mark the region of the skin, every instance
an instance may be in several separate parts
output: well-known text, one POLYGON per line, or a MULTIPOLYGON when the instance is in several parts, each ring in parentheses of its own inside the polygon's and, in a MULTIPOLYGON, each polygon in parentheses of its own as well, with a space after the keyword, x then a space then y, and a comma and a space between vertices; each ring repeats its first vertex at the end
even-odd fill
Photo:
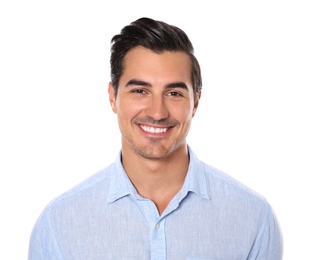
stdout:
POLYGON ((158 54, 143 47, 135 47, 128 52, 124 59, 125 68, 120 80, 116 97, 111 82, 108 88, 109 98, 113 112, 117 114, 118 121, 122 137, 122 163, 128 176, 140 195, 153 201, 161 215, 170 201, 181 188, 185 179, 189 163, 189 159, 186 138, 199 101, 200 95, 195 98, 191 77, 191 62, 189 56, 183 52, 173 52, 165 51, 158 54))

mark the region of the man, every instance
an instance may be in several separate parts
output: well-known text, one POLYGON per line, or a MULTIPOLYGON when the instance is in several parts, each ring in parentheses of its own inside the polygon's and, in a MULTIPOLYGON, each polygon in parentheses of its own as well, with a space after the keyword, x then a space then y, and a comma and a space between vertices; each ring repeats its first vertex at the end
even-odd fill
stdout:
POLYGON ((30 242, 29 260, 46 259, 84 259, 149 259, 153 260, 212 259, 230 260, 243 259, 278 260, 282 258, 282 238, 276 218, 266 200, 225 174, 198 160, 185 140, 200 100, 202 83, 199 65, 193 53, 193 47, 187 35, 180 29, 162 22, 146 18, 142 18, 121 29, 121 33, 113 37, 111 51, 111 81, 108 88, 110 105, 117 116, 122 138, 121 152, 114 163, 71 190, 52 201, 45 209, 39 218, 33 230, 30 242))

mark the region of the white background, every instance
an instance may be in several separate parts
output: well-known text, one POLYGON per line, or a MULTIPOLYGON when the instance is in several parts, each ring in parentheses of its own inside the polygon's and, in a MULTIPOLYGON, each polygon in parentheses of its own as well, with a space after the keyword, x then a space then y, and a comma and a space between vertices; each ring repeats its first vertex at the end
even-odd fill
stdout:
POLYGON ((315 221, 314 205, 315 193, 313 177, 315 173, 315 125, 314 121, 315 105, 314 99, 315 75, 315 9, 311 1, 204 1, 196 6, 197 1, 57 1, 0 1, 0 134, 0 234, 1 242, 0 259, 26 259, 30 233, 36 219, 46 204, 52 199, 113 161, 120 149, 120 138, 115 115, 111 112, 107 95, 107 85, 109 81, 109 50, 111 37, 132 21, 143 16, 155 18, 179 26, 187 32, 193 43, 202 68, 203 78, 203 95, 188 140, 190 145, 201 159, 226 172, 266 197, 276 212, 282 228, 285 246, 284 260, 315 259, 314 245, 315 221))

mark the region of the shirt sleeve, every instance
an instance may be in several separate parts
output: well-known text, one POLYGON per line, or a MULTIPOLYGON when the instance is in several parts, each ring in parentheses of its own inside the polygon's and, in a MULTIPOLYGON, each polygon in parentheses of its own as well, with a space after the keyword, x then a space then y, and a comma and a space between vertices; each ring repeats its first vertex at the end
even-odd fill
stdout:
POLYGON ((28 260, 64 260, 60 252, 52 227, 50 219, 50 211, 48 206, 42 213, 39 217, 34 226, 30 238, 28 256, 28 260))
POLYGON ((266 260, 282 260, 283 252, 283 241, 281 229, 277 219, 274 212, 269 205, 266 215, 265 221, 259 234, 258 235, 257 239, 250 256, 249 259, 266 260))

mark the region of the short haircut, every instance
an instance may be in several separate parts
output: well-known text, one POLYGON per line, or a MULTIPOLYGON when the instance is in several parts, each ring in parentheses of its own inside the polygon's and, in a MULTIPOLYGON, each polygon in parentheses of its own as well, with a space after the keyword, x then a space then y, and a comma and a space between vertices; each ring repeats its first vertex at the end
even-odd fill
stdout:
POLYGON ((124 58, 128 51, 135 47, 140 46, 147 48, 157 53, 161 53, 164 51, 181 51, 185 53, 190 57, 192 66, 191 75, 195 96, 201 91, 202 85, 202 80, 200 67, 198 61, 194 55, 194 49, 192 44, 186 33, 179 28, 161 21, 157 21, 150 18, 144 18, 139 19, 124 27, 119 34, 112 37, 111 44, 111 55, 110 59, 111 71, 111 82, 114 87, 115 95, 117 95, 119 81, 124 70, 124 58))

